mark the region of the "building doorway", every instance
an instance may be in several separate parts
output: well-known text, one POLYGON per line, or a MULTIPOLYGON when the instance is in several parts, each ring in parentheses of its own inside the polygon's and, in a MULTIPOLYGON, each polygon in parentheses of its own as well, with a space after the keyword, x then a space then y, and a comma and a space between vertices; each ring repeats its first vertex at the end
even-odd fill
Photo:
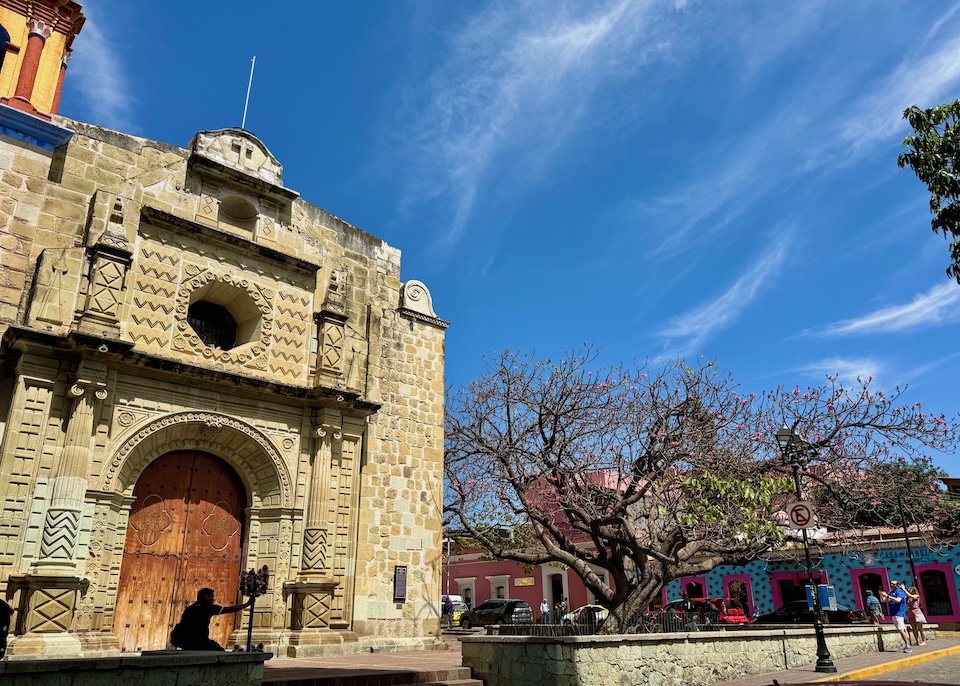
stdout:
MULTIPOLYGON (((170 632, 185 607, 195 601, 198 589, 206 587, 214 589, 218 605, 236 604, 242 562, 244 531, 243 513, 247 503, 246 491, 238 475, 226 462, 210 454, 198 452, 172 452, 159 457, 144 470, 137 482, 126 534, 113 626, 123 652, 163 649, 167 645, 170 632)), ((215 616, 211 622, 211 638, 226 646, 234 627, 235 614, 215 616)))
POLYGON ((933 617, 954 616, 954 608, 951 600, 950 587, 945 572, 939 568, 927 569, 919 574, 920 580, 920 588, 922 596, 921 603, 926 615, 933 617))

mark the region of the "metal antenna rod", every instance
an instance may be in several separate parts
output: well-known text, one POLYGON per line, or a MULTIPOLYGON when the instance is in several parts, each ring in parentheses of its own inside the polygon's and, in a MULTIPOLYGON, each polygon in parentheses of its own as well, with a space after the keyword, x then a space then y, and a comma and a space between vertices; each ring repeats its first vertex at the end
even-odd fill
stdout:
POLYGON ((251 88, 256 58, 256 56, 253 56, 251 65, 251 69, 248 84, 241 126, 242 131, 245 127, 245 123, 251 88))

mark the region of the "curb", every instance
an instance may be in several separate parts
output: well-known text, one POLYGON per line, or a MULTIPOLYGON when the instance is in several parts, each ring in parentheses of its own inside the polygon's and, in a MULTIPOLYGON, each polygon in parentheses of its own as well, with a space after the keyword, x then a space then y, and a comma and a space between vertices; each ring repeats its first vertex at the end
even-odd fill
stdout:
POLYGON ((891 671, 920 664, 945 657, 960 654, 960 645, 890 661, 882 664, 850 671, 832 676, 814 680, 815 683, 863 679, 891 671))

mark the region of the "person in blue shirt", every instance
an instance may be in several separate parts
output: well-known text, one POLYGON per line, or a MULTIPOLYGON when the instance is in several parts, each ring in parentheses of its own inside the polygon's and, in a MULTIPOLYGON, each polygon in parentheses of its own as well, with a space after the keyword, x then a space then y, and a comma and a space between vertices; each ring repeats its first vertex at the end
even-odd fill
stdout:
POLYGON ((879 624, 879 620, 882 615, 882 608, 879 599, 875 596, 871 590, 866 590, 865 608, 867 612, 869 622, 872 624, 879 624))
POLYGON ((903 644, 902 650, 906 653, 912 652, 910 645, 910 641, 906 623, 907 599, 906 593, 897 580, 890 581, 890 592, 885 596, 888 603, 889 616, 891 617, 894 626, 900 634, 903 644))

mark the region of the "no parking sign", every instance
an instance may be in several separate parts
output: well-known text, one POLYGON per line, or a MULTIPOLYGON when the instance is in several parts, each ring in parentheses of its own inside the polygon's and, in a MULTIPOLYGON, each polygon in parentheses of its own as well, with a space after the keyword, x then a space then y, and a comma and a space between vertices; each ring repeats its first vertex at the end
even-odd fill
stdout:
POLYGON ((810 502, 804 501, 798 501, 790 505, 787 510, 789 525, 792 529, 798 530, 812 528, 815 514, 814 507, 810 502))

